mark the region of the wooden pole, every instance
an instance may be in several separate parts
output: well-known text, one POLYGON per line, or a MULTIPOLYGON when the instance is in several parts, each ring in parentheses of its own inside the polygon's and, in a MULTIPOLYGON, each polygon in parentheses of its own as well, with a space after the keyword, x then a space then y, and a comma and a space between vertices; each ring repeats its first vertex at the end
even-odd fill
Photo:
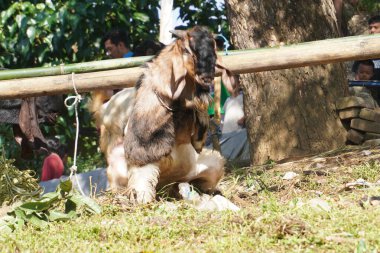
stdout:
MULTIPOLYGON (((354 60, 356 60, 380 58, 380 35, 366 35, 331 39, 275 48, 266 48, 241 52, 231 55, 223 56, 223 62, 232 72, 236 74, 256 72, 323 64, 354 60)), ((73 92, 73 87, 71 75, 60 75, 62 76, 28 78, 0 81, 0 99, 4 99, 66 93, 73 92)), ((113 89, 133 86, 144 69, 135 67, 126 69, 103 71, 91 73, 76 74, 74 78, 78 92, 86 92, 98 89, 113 89)))
POLYGON ((18 79, 20 78, 37 77, 59 75, 71 74, 73 72, 78 73, 82 73, 100 71, 116 69, 136 67, 140 66, 150 59, 154 56, 139 56, 141 57, 125 58, 113 59, 80 63, 71 64, 55 66, 51 67, 40 67, 8 70, 4 70, 0 71, 0 80, 18 79))

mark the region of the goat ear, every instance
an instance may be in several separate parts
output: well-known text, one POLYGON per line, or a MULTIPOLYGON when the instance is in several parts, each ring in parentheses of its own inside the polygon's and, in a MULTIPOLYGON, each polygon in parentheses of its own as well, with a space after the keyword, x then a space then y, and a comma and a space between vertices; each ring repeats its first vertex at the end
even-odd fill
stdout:
POLYGON ((239 85, 238 79, 236 75, 233 75, 231 71, 225 67, 223 63, 222 62, 220 57, 218 57, 216 63, 216 69, 222 70, 222 81, 225 86, 230 94, 231 94, 231 96, 235 97, 238 95, 239 85))
POLYGON ((185 86, 186 82, 185 77, 187 73, 184 62, 182 58, 182 55, 176 55, 178 56, 172 58, 172 71, 171 85, 172 99, 175 100, 180 96, 185 86))
POLYGON ((179 30, 170 30, 169 32, 173 34, 174 36, 174 37, 182 39, 185 38, 186 32, 187 31, 179 30))

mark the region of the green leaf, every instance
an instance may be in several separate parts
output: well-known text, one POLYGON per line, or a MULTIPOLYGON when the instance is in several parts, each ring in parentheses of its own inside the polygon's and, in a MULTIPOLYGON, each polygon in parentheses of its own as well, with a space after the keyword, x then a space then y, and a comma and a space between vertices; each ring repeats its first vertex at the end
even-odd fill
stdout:
POLYGON ((26 25, 27 21, 26 16, 24 14, 20 14, 16 16, 16 22, 19 28, 22 30, 22 28, 26 25))
POLYGON ((18 5, 17 3, 13 5, 8 9, 6 10, 1 12, 1 23, 4 24, 15 12, 18 5))
POLYGON ((143 13, 137 12, 136 11, 133 15, 133 19, 138 20, 144 22, 149 22, 150 19, 149 16, 143 13))
POLYGON ((65 193, 69 193, 72 189, 72 181, 70 179, 66 179, 68 180, 61 181, 58 187, 57 186, 57 190, 63 191, 65 193))
POLYGON ((25 214, 28 215, 36 212, 40 212, 46 210, 51 207, 51 202, 49 201, 46 202, 42 201, 36 201, 32 202, 29 202, 25 203, 18 207, 16 208, 25 211, 25 214))
POLYGON ((13 230, 10 225, 11 224, 9 224, 5 222, 2 222, 0 219, 0 235, 9 234, 13 232, 13 230))
POLYGON ((43 11, 45 8, 45 4, 43 3, 38 3, 36 6, 36 7, 39 11, 43 11))
POLYGON ((25 213, 22 209, 17 209, 17 207, 14 211, 15 217, 23 220, 27 220, 27 217, 25 213))
POLYGON ((35 38, 36 33, 36 29, 32 26, 31 26, 27 29, 26 33, 29 39, 30 43, 34 43, 33 42, 35 38))
POLYGON ((43 229, 47 227, 48 226, 48 222, 45 221, 39 218, 36 214, 33 214, 29 216, 28 222, 37 227, 41 229, 43 229))
POLYGON ((74 211, 70 211, 69 213, 65 213, 53 210, 49 212, 48 217, 49 221, 65 221, 70 220, 77 217, 77 213, 74 211))
POLYGON ((86 196, 84 196, 76 194, 76 195, 71 196, 70 199, 71 200, 79 207, 83 205, 87 206, 86 210, 92 213, 98 214, 101 213, 101 207, 92 199, 86 196))
POLYGON ((3 234, 8 234, 12 232, 14 228, 15 222, 16 224, 16 219, 14 217, 10 216, 5 216, 0 219, 0 235, 3 234))
POLYGON ((56 200, 57 200, 60 195, 59 192, 50 192, 45 194, 41 197, 41 201, 48 202, 52 202, 56 200))
POLYGON ((65 204, 65 213, 68 213, 72 211, 76 211, 77 206, 78 205, 74 202, 69 198, 69 200, 68 198, 65 204))

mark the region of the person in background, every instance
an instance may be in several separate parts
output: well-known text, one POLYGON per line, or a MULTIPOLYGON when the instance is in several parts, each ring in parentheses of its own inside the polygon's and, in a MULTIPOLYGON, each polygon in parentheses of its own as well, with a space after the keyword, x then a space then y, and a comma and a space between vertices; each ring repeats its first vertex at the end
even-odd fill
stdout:
POLYGON ((60 178, 63 174, 64 173, 64 169, 67 158, 67 148, 59 143, 58 141, 52 140, 47 140, 50 142, 54 142, 49 146, 54 146, 54 148, 50 150, 47 149, 41 150, 41 153, 45 153, 46 157, 44 158, 41 175, 41 180, 39 181, 47 181, 60 178))
POLYGON ((157 41, 151 40, 145 40, 134 49, 135 54, 136 58, 138 56, 145 56, 156 55, 166 46, 162 43, 157 41))
POLYGON ((133 57, 134 53, 130 50, 130 42, 128 34, 125 30, 116 29, 116 30, 109 31, 103 38, 103 41, 107 56, 113 59, 120 58, 126 58, 133 57))
MULTIPOLYGON (((107 57, 112 59, 133 57, 134 53, 130 49, 130 42, 128 34, 125 30, 117 29, 108 32, 103 36, 102 40, 106 53, 107 57)), ((106 103, 112 96, 122 89, 105 89, 103 90, 98 90, 91 92, 91 101, 88 106, 92 113, 97 113, 92 108, 99 108, 99 105, 106 103)))
MULTIPOLYGON (((376 108, 378 107, 378 102, 380 101, 376 101, 376 97, 378 97, 378 89, 379 88, 375 87, 353 86, 355 87, 349 87, 349 90, 350 94, 356 96, 364 98, 367 101, 372 104, 372 106, 376 108)), ((355 73, 355 80, 358 81, 369 81, 373 78, 374 72, 374 62, 371 60, 363 60, 361 61, 356 61, 357 65, 355 73)))
POLYGON ((245 128, 245 120, 243 106, 243 94, 241 90, 240 91, 237 97, 229 97, 226 101, 223 108, 224 110, 224 115, 222 129, 222 134, 224 134, 239 130, 240 129, 245 128))
MULTIPOLYGON (((355 80, 363 80, 361 81, 369 80, 373 80, 380 81, 380 59, 370 59, 372 60, 368 60, 373 62, 373 74, 371 78, 369 79, 365 79, 369 75, 364 73, 364 68, 366 68, 368 73, 368 69, 372 67, 368 65, 370 63, 362 63, 365 61, 356 61, 353 63, 352 70, 355 74, 355 80), (360 75, 359 72, 359 64, 361 66, 360 75), (359 78, 361 79, 356 79, 359 78)), ((380 15, 375 15, 377 16, 372 16, 368 21, 368 29, 370 34, 380 34, 380 15)), ((380 102, 380 86, 371 86, 373 87, 369 87, 370 92, 372 96, 377 103, 378 105, 380 102)))
POLYGON ((361 61, 357 61, 357 68, 355 72, 355 80, 371 80, 374 74, 374 62, 371 60, 363 60, 361 61))
MULTIPOLYGON (((378 15, 371 17, 368 21, 368 25, 369 33, 372 34, 379 34, 380 32, 380 15, 378 15)), ((374 65, 374 72, 372 77, 371 80, 380 80, 380 59, 374 59, 370 60, 373 61, 374 65)), ((352 71, 355 73, 357 72, 358 66, 360 61, 355 61, 352 67, 352 71)))
MULTIPOLYGON (((377 15, 372 17, 368 20, 369 30, 370 34, 379 34, 380 32, 380 15, 377 15)), ((372 80, 380 80, 380 59, 374 59, 372 60, 374 63, 374 74, 372 78, 372 80)))

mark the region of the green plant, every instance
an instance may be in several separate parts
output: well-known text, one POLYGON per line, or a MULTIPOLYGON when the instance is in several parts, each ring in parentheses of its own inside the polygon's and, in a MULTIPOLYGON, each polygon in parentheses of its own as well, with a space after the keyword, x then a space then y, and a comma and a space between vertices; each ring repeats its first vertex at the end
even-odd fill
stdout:
POLYGON ((43 195, 41 198, 20 204, 11 211, 8 216, 6 216, 0 219, 0 231, 3 232, 9 233, 16 229, 22 228, 24 224, 29 223, 41 229, 47 227, 48 222, 61 221, 65 221, 73 219, 77 217, 82 213, 86 213, 97 214, 101 213, 101 209, 99 205, 89 197, 83 196, 73 191, 71 180, 61 181, 55 192, 51 192, 43 195))

